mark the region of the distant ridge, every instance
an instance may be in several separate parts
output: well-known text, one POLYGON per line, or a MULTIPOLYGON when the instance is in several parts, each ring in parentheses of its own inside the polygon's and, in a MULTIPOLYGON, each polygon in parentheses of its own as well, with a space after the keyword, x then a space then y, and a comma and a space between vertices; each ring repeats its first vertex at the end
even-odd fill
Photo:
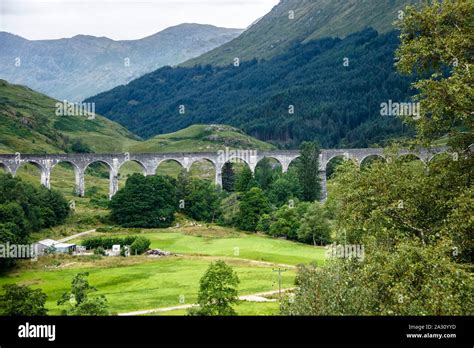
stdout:
POLYGON ((123 84, 165 65, 175 65, 206 52, 231 40, 241 33, 242 29, 228 29, 207 25, 187 23, 168 28, 160 32, 138 40, 113 40, 106 37, 98 37, 87 35, 77 35, 71 38, 48 40, 30 40, 5 32, 0 32, 0 77, 14 83, 25 85, 55 98, 74 102, 81 101, 87 97, 123 84))

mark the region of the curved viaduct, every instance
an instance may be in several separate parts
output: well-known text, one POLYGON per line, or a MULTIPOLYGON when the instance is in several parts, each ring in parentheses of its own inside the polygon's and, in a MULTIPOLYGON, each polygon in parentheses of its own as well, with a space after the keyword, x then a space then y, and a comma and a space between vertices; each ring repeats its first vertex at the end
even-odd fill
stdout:
MULTIPOLYGON (((118 173, 123 164, 130 161, 140 164, 143 169, 144 175, 155 175, 158 167, 162 162, 171 160, 179 163, 184 169, 189 170, 194 162, 205 160, 211 162, 215 169, 215 181, 217 185, 222 186, 222 168, 225 163, 234 160, 246 162, 253 173, 259 161, 265 158, 273 158, 281 164, 283 172, 287 171, 292 161, 299 157, 299 151, 267 151, 245 150, 228 150, 219 152, 197 153, 170 153, 148 154, 132 154, 128 153, 118 154, 54 154, 48 155, 8 154, 0 155, 0 166, 14 176, 19 168, 26 163, 30 163, 38 167, 41 173, 41 184, 50 189, 50 178, 53 167, 61 162, 67 162, 73 166, 75 175, 75 191, 80 196, 84 196, 85 190, 85 171, 90 164, 97 162, 101 162, 107 165, 110 171, 109 184, 109 196, 111 197, 118 191, 118 173)), ((336 157, 342 157, 353 161, 359 165, 369 157, 374 156, 385 157, 383 148, 367 148, 363 149, 337 149, 321 150, 318 170, 322 179, 323 201, 327 197, 326 184, 326 169, 329 162, 336 157)), ((437 154, 447 151, 444 147, 418 150, 400 150, 399 156, 411 154, 416 156, 426 164, 437 154)))

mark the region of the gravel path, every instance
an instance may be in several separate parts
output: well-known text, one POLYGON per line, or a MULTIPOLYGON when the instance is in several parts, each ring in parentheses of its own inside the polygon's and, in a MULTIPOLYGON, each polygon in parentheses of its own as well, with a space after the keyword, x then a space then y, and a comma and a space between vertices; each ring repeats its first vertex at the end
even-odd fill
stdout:
POLYGON ((96 229, 92 229, 94 230, 91 230, 75 234, 64 238, 59 240, 58 241, 62 243, 75 239, 84 235, 90 234, 91 233, 96 232, 96 229))
MULTIPOLYGON (((119 313, 118 316, 131 316, 144 315, 154 313, 164 312, 190 308, 198 306, 196 304, 189 304, 185 305, 182 305, 169 307, 165 307, 153 309, 137 311, 125 313, 119 313)), ((258 293, 250 295, 239 296, 239 299, 242 300, 252 302, 275 302, 276 300, 267 299, 263 296, 275 295, 273 294, 278 294, 279 290, 274 290, 276 291, 271 291, 258 293)), ((282 293, 293 289, 295 288, 288 288, 286 289, 282 289, 282 293)))

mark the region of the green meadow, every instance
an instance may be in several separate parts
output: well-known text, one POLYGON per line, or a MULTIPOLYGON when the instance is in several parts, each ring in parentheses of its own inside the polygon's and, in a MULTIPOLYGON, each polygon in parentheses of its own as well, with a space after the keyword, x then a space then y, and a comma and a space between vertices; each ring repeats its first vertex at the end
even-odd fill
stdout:
MULTIPOLYGON (((199 280, 211 262, 218 258, 210 257, 178 257, 156 258, 139 256, 126 258, 116 257, 106 257, 92 261, 81 260, 80 257, 66 257, 62 259, 54 258, 55 262, 50 265, 44 265, 45 260, 41 260, 38 265, 26 260, 20 269, 1 277, 0 285, 15 283, 42 289, 49 296, 46 305, 51 315, 59 314, 61 309, 56 303, 61 294, 69 290, 72 279, 79 272, 89 272, 89 282, 99 290, 92 295, 106 295, 112 313, 121 313, 142 310, 191 304, 195 302, 199 286, 199 280)), ((271 266, 257 265, 245 260, 223 259, 234 268, 240 278, 239 295, 243 295, 278 290, 278 282, 277 275, 271 266)), ((295 270, 291 269, 282 274, 282 286, 286 288, 293 286, 295 270)))

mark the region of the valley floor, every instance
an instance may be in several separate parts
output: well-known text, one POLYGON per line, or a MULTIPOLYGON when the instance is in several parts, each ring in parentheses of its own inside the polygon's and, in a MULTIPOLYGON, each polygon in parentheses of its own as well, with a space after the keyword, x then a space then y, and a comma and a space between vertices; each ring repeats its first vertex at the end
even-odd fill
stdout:
MULTIPOLYGON (((151 240, 151 249, 159 248, 177 255, 159 258, 142 256, 120 257, 81 256, 59 255, 39 258, 38 262, 22 261, 9 273, 0 275, 0 285, 15 283, 41 289, 49 296, 46 305, 49 315, 59 315, 62 308, 56 304, 60 296, 70 289, 72 279, 78 272, 89 272, 89 282, 99 290, 91 296, 106 295, 111 313, 118 314, 167 307, 179 307, 175 310, 146 315, 183 315, 187 311, 179 306, 196 303, 200 279, 212 261, 221 259, 233 267, 240 279, 239 296, 249 295, 278 290, 278 274, 272 270, 279 267, 288 270, 282 274, 282 288, 293 288, 297 264, 314 262, 323 265, 326 249, 289 241, 271 238, 265 235, 249 234, 230 228, 193 222, 178 214, 175 227, 164 229, 130 229, 107 225, 108 210, 102 205, 107 202, 108 176, 86 175, 86 198, 74 196, 74 176, 72 168, 58 166, 52 173, 52 187, 62 193, 75 207, 74 213, 67 219, 65 224, 32 234, 33 241, 49 238, 57 240, 68 239, 68 243, 80 243, 81 239, 101 235, 111 236, 142 235, 151 240), (86 231, 90 232, 70 239, 74 235, 86 231)), ((238 315, 277 315, 279 311, 279 302, 255 302, 241 301, 235 308, 238 315)), ((39 175, 36 168, 26 165, 18 175, 22 180, 39 185, 39 175)), ((123 171, 120 186, 124 185, 126 177, 134 172, 140 172, 140 168, 129 167, 123 171)), ((163 174, 174 175, 173 167, 165 167, 163 174)), ((200 170, 199 175, 206 174, 204 170, 200 170)))
MULTIPOLYGON (((211 262, 220 259, 232 266, 239 276, 239 296, 248 295, 278 290, 278 276, 272 269, 280 267, 287 269, 282 275, 282 289, 293 287, 297 264, 315 262, 321 265, 324 261, 325 250, 321 247, 315 247, 293 242, 238 232, 232 229, 212 225, 206 226, 192 226, 149 230, 112 228, 107 232, 90 233, 80 237, 85 238, 94 235, 114 235, 139 234, 151 239, 151 247, 173 252, 178 255, 158 258, 144 256, 118 257, 83 256, 58 255, 39 258, 38 262, 23 261, 16 269, 0 278, 0 285, 14 283, 42 289, 48 296, 47 306, 50 315, 59 315, 61 308, 55 305, 60 296, 69 289, 73 276, 79 272, 89 272, 89 282, 99 290, 92 295, 103 295, 107 297, 111 312, 115 314, 178 306, 176 310, 151 315, 181 315, 186 311, 178 307, 196 302, 200 279, 211 262)), ((236 305, 237 313, 245 315, 278 315, 279 304, 275 302, 245 302, 236 305)), ((78 238, 72 242, 81 242, 78 238)))

